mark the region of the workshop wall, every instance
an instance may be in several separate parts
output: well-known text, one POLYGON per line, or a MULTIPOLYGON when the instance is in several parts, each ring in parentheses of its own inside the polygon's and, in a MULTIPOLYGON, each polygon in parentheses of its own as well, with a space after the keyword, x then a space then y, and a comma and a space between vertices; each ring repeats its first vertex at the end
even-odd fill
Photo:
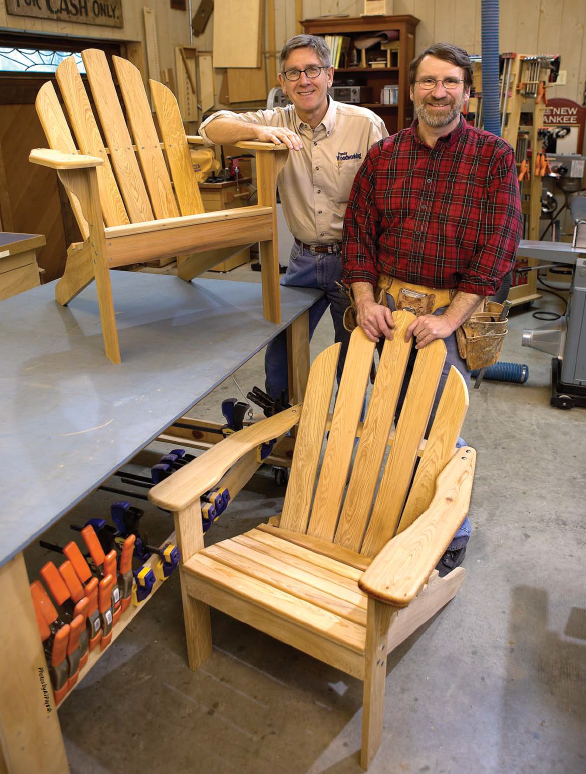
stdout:
POLYGON ((171 9, 170 0, 149 0, 142 2, 135 0, 122 0, 123 18, 124 27, 111 27, 77 23, 67 23, 50 19, 19 16, 8 14, 6 10, 6 0, 0 0, 0 27, 6 30, 25 31, 55 35, 73 36, 83 38, 119 40, 143 43, 143 64, 146 69, 146 49, 144 45, 145 33, 143 11, 145 5, 153 9, 156 15, 158 45, 161 69, 175 67, 175 59, 174 46, 184 44, 190 44, 190 24, 189 3, 186 2, 186 11, 171 9))

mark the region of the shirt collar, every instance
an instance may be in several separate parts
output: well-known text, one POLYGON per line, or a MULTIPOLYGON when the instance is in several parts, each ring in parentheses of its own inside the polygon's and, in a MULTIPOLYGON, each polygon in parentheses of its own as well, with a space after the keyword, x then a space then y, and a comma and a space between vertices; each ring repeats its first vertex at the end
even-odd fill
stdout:
MULTIPOLYGON (((462 114, 460 114, 460 121, 456 128, 449 134, 439 137, 437 141, 439 143, 443 143, 447 147, 451 146, 457 142, 465 131, 468 125, 462 114)), ((419 119, 415 118, 412 123, 410 129, 413 136, 419 143, 428 147, 420 138, 417 131, 417 127, 419 123, 419 119)))
POLYGON ((297 113, 295 112, 297 125, 301 128, 306 127, 311 131, 316 131, 322 124, 328 137, 330 135, 334 127, 335 118, 337 110, 337 102, 332 99, 329 95, 327 95, 328 103, 328 107, 326 113, 321 121, 314 130, 312 130, 307 123, 303 122, 297 113))

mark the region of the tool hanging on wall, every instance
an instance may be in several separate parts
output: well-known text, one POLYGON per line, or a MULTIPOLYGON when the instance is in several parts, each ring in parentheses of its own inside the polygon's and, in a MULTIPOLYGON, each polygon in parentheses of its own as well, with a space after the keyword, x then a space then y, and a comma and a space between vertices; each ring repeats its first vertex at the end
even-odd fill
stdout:
POLYGON ((204 31, 213 10, 214 5, 213 0, 201 0, 201 1, 192 19, 192 23, 191 23, 193 34, 197 36, 201 35, 204 31))
POLYGON ((195 47, 189 46, 175 46, 175 61, 177 80, 177 90, 176 94, 182 118, 185 123, 199 120, 198 106, 198 96, 196 80, 196 70, 197 52, 195 47))

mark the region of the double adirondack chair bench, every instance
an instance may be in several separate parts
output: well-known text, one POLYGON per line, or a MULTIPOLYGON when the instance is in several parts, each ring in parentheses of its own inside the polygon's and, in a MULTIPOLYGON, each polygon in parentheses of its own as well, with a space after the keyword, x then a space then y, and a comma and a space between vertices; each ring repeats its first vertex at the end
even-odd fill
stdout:
POLYGON ((411 345, 403 336, 414 315, 398 311, 394 340, 385 342, 364 424, 359 423, 375 348, 359 327, 352 335, 333 415, 329 415, 340 345, 334 344, 317 356, 311 367, 304 402, 232 434, 149 491, 151 501, 174 513, 176 536, 182 559, 180 572, 189 664, 194 671, 212 653, 209 605, 357 678, 364 682, 361 765, 366 769, 380 746, 382 735, 387 654, 453 598, 466 575, 461 567, 440 579, 435 567, 468 512, 475 464, 475 451, 455 448, 468 405, 468 392, 462 376, 452 367, 427 440, 423 443, 446 354, 445 343, 439 339, 419 352, 392 440, 391 431, 411 345), (203 542, 200 496, 228 479, 263 444, 296 428, 296 437, 290 477, 280 518, 207 548, 203 542))
POLYGON ((276 178, 287 158, 287 147, 246 141, 237 145, 257 154, 258 205, 205 214, 188 146, 201 142, 201 138, 186 136, 176 98, 167 87, 150 79, 150 89, 160 134, 160 140, 139 70, 127 61, 114 55, 113 62, 128 121, 128 126, 104 52, 90 49, 81 53, 100 123, 99 127, 73 56, 63 60, 57 68, 56 77, 69 118, 68 123, 51 81, 41 86, 35 105, 50 148, 32 150, 29 161, 55 169, 66 190, 84 241, 69 246, 65 272, 56 287, 56 300, 65 306, 95 278, 106 354, 114 364, 121 361, 109 270, 177 255, 179 278, 190 280, 245 247, 260 242, 264 318, 278 324, 281 320, 276 215, 276 178))

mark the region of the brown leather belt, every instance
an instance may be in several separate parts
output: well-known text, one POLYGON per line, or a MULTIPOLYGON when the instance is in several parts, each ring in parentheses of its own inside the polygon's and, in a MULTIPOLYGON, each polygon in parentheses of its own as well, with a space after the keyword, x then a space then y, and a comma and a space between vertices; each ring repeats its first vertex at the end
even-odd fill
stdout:
POLYGON ((312 245, 304 243, 300 240, 296 238, 294 238, 295 243, 303 249, 307 250, 311 250, 315 252, 322 253, 334 253, 339 252, 342 244, 338 242, 330 244, 314 244, 312 245))

